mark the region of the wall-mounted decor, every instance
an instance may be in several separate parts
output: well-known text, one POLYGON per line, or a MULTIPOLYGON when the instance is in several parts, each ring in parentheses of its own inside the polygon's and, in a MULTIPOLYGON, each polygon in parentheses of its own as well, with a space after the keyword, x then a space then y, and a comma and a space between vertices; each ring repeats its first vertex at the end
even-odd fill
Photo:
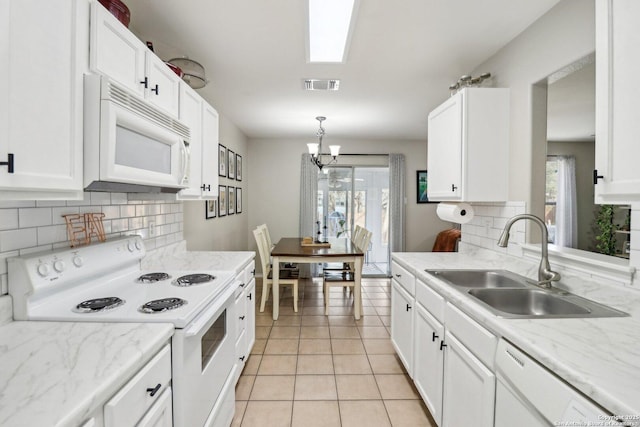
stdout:
POLYGON ((235 169, 236 176, 236 180, 238 181, 242 181, 242 156, 238 154, 236 154, 236 171, 235 169))
POLYGON ((228 189, 228 214, 231 215, 235 213, 236 198, 235 195, 235 187, 229 186, 228 189))
POLYGON ((221 217, 225 216, 227 213, 227 187, 224 185, 219 185, 218 204, 218 216, 221 217))
POLYGON ((217 214, 218 206, 217 207, 218 200, 206 200, 205 203, 205 217, 206 219, 210 219, 215 218, 217 214))
POLYGON ((228 175, 227 175, 229 179, 235 179, 235 154, 232 150, 227 150, 228 152, 228 166, 227 171, 228 175))
POLYGON ((218 158, 219 176, 224 177, 228 176, 227 175, 227 150, 225 146, 221 144, 219 144, 219 154, 218 158))
POLYGON ((236 213, 239 214, 242 212, 242 188, 238 187, 236 189, 236 213))
POLYGON ((438 203, 436 202, 432 202, 428 200, 427 191, 427 170, 418 170, 416 173, 417 200, 417 203, 438 203))

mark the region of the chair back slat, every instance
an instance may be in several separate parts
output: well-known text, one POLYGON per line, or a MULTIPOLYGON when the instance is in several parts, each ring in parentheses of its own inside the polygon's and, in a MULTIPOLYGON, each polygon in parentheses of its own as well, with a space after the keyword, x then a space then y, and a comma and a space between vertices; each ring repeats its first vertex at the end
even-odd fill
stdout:
POLYGON ((258 248, 259 256, 260 256, 263 275, 266 278, 269 273, 270 269, 270 251, 267 250, 267 245, 264 237, 264 233, 257 227, 253 232, 256 242, 258 248))

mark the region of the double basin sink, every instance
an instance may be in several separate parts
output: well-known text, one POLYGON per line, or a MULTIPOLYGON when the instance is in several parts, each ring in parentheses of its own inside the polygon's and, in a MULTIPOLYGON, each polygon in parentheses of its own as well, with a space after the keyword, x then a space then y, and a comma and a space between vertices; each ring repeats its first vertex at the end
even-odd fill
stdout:
POLYGON ((523 276, 504 270, 424 270, 428 273, 448 283, 461 292, 466 292, 499 317, 510 318, 573 318, 596 317, 622 317, 628 314, 612 308, 555 288, 549 289, 539 287, 523 276))

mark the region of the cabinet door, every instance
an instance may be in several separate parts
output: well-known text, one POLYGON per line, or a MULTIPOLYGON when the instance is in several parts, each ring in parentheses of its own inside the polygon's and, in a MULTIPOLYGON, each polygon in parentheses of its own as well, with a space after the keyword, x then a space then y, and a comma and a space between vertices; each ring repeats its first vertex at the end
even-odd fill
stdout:
POLYGON ((178 117, 179 113, 179 102, 180 84, 182 81, 166 64, 151 51, 146 51, 146 71, 145 75, 148 80, 146 96, 149 101, 162 109, 174 117, 178 117))
POLYGON ((429 199, 438 200, 459 200, 461 196, 462 172, 462 93, 458 93, 452 97, 439 107, 428 115, 428 195, 429 199))
POLYGON ((392 280, 391 307, 391 339, 395 349, 410 377, 413 377, 413 323, 414 319, 413 312, 414 299, 394 280, 392 280))
POLYGON ((441 426, 442 412, 443 373, 444 365, 444 352, 441 344, 444 339, 444 327, 425 309, 420 305, 416 303, 415 316, 415 342, 413 379, 416 387, 437 424, 441 426))
POLYGON ((443 386, 444 390, 442 420, 444 427, 474 426, 481 427, 492 427, 494 422, 495 384, 495 375, 487 368, 461 343, 448 331, 445 334, 446 352, 445 357, 444 380, 443 386))
POLYGON ((218 186, 218 147, 219 119, 217 111, 211 106, 204 101, 203 106, 202 148, 202 183, 204 186, 202 193, 203 199, 212 199, 217 198, 218 186))
POLYGON ((202 114, 204 101, 196 92, 185 83, 180 84, 180 110, 179 115, 180 121, 189 126, 191 133, 191 137, 189 147, 190 154, 189 173, 189 187, 178 192, 178 199, 192 199, 201 197, 202 173, 202 114))
POLYGON ((88 59, 88 21, 84 16, 89 7, 83 2, 74 1, 60 2, 45 2, 34 0, 2 1, 0 8, 0 53, 3 59, 0 72, 0 162, 13 162, 13 172, 9 173, 9 165, 0 165, 0 199, 76 199, 82 196, 83 90, 83 74, 86 70, 88 59))
POLYGON ((596 2, 596 154, 595 160, 597 175, 602 176, 595 186, 595 203, 623 203, 640 200, 640 170, 637 166, 637 160, 640 153, 640 145, 637 140, 640 133, 640 122, 637 118, 637 102, 640 97, 640 88, 637 83, 637 77, 640 72, 640 59, 636 53, 640 40, 640 31, 637 24, 640 19, 640 2, 633 0, 604 0, 596 2))
POLYGON ((252 279, 249 283, 245 292, 246 304, 246 320, 245 324, 246 342, 246 354, 249 355, 252 349, 255 342, 255 308, 256 304, 255 299, 255 279, 252 279))
POLYGON ((165 390, 156 402, 139 422, 135 427, 173 427, 172 420, 173 417, 172 410, 171 387, 165 390))
POLYGON ((142 42, 102 6, 99 2, 95 1, 92 5, 91 18, 91 27, 90 64, 92 70, 110 77, 144 98, 145 91, 145 57, 148 49, 142 42))

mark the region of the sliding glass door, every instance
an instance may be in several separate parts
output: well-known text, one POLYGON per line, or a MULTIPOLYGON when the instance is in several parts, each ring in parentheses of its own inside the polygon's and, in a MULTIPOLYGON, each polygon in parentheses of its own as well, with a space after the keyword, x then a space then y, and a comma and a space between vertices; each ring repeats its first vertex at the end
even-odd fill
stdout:
POLYGON ((372 232, 371 244, 366 249, 365 264, 362 275, 369 276, 389 276, 390 255, 389 244, 389 167, 374 167, 358 166, 356 167, 325 167, 318 177, 317 215, 321 223, 321 232, 330 237, 350 237, 356 225, 366 228, 372 232))

